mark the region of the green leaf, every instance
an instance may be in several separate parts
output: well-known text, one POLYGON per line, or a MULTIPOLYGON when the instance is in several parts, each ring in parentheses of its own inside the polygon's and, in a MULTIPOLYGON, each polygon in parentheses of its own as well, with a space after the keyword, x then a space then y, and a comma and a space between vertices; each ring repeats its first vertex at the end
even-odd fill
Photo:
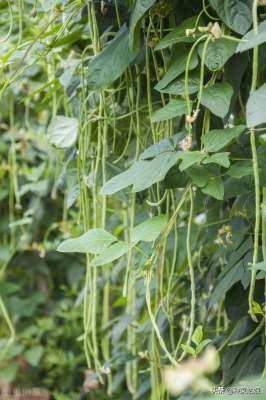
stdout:
POLYGON ((218 200, 223 200, 224 196, 224 186, 223 181, 221 177, 211 177, 210 181, 209 181, 205 187, 201 189, 203 193, 207 194, 213 197, 218 200))
POLYGON ((95 57, 89 62, 88 69, 87 82, 90 89, 97 89, 110 86, 109 85, 120 77, 137 55, 137 52, 129 50, 129 32, 127 28, 123 26, 112 41, 110 41, 104 49, 95 57))
POLYGON ((247 125, 249 128, 254 127, 261 124, 266 122, 265 101, 266 103, 266 84, 265 82, 258 90, 251 92, 248 100, 246 108, 247 120, 247 125))
POLYGON ((35 367, 38 366, 38 365, 43 354, 44 350, 43 346, 37 345, 26 351, 24 355, 26 360, 27 360, 30 365, 35 367))
POLYGON ((117 240, 117 238, 106 231, 100 228, 96 228, 88 231, 79 237, 75 238, 68 239, 64 241, 58 246, 57 251, 62 252, 75 252, 84 253, 99 254, 103 252, 108 246, 117 240))
POLYGON ((145 150, 140 156, 140 160, 143 160, 153 158, 165 152, 174 151, 179 142, 184 138, 185 134, 185 132, 180 132, 168 138, 164 139, 159 142, 152 145, 145 150))
POLYGON ((107 248, 99 255, 92 260, 91 265, 94 267, 100 266, 111 263, 112 262, 116 260, 128 252, 130 248, 129 244, 128 244, 124 242, 120 241, 111 245, 107 248))
POLYGON ((185 344, 181 344, 181 347, 185 353, 190 354, 190 355, 195 356, 196 354, 196 353, 192 346, 185 344))
POLYGON ((77 68, 79 64, 79 61, 74 59, 72 62, 67 65, 63 73, 60 75, 59 80, 60 84, 66 89, 70 86, 73 79, 75 75, 74 75, 77 68))
POLYGON ((185 115, 187 111, 187 107, 186 102, 185 100, 176 99, 172 99, 167 105, 158 110, 152 115, 151 120, 153 123, 167 120, 171 119, 185 115))
POLYGON ((201 325, 199 325, 194 331, 191 339, 194 344, 199 345, 203 338, 203 329, 201 325))
POLYGON ((252 302, 252 308, 254 313, 260 315, 264 315, 264 313, 259 303, 257 303, 254 299, 252 302))
POLYGON ((65 45, 69 45, 74 43, 80 40, 83 28, 78 30, 70 33, 59 39, 55 40, 48 44, 49 48, 55 48, 60 47, 65 45))
MULTIPOLYGON (((195 27, 196 23, 198 17, 196 15, 185 20, 176 28, 171 32, 168 34, 158 42, 154 50, 158 50, 163 49, 177 43, 189 43, 194 42, 195 38, 186 35, 186 29, 192 29, 195 27)), ((197 32, 197 37, 201 36, 197 32)))
POLYGON ((50 142, 58 148, 67 148, 72 147, 75 143, 77 139, 78 133, 78 121, 76 118, 72 118, 63 116, 55 116, 51 121, 48 127, 47 134, 50 142))
POLYGON ((213 163, 223 166, 221 167, 229 168, 230 166, 230 162, 229 157, 230 153, 228 152, 222 152, 224 153, 219 153, 213 154, 207 157, 207 158, 203 160, 203 164, 208 164, 213 163))
POLYGON ((251 238, 247 238, 244 242, 233 251, 230 256, 228 262, 226 266, 222 271, 218 278, 218 282, 211 296, 210 301, 210 307, 217 303, 234 284, 242 279, 245 274, 246 274, 247 270, 245 259, 249 255, 253 248, 253 244, 251 238))
POLYGON ((161 216, 156 216, 149 219, 140 224, 133 228, 131 234, 130 239, 131 237, 131 242, 135 243, 141 241, 152 242, 156 240, 167 224, 167 216, 165 215, 159 215, 161 216))
POLYGON ((198 166, 193 166, 186 170, 187 175, 192 179, 193 184, 201 188, 205 186, 213 175, 212 171, 211 171, 206 167, 202 165, 196 165, 198 166))
POLYGON ((197 355, 201 353, 206 346, 212 342, 212 340, 210 339, 206 339, 204 340, 200 343, 199 344, 196 348, 196 353, 197 355))
POLYGON ((167 152, 160 154, 152 160, 144 160, 136 161, 128 170, 117 175, 105 183, 100 192, 101 194, 105 195, 109 195, 117 192, 129 186, 133 185, 133 192, 138 192, 146 189, 155 183, 159 182, 164 179, 165 175, 172 166, 175 165, 180 156, 181 152, 167 152))
POLYGON ((210 131, 202 137, 202 142, 204 145, 206 153, 207 152, 214 152, 218 151, 230 143, 241 134, 245 130, 245 126, 241 125, 232 128, 220 129, 212 130, 210 131))
POLYGON ((249 31, 242 39, 243 41, 239 43, 237 47, 236 52, 243 52, 253 48, 262 44, 266 42, 266 21, 264 21, 259 25, 258 29, 258 33, 256 35, 253 30, 249 31))
POLYGON ((205 154, 200 151, 186 151, 181 154, 180 157, 182 160, 182 161, 179 167, 180 171, 183 171, 188 168, 194 164, 201 162, 206 156, 206 154, 205 154))
POLYGON ((218 302, 225 294, 234 284, 235 283, 240 280, 243 274, 243 267, 238 265, 237 266, 231 269, 221 280, 215 288, 215 289, 212 294, 210 301, 210 306, 211 306, 218 302))
POLYGON ((187 186, 188 182, 188 178, 186 173, 185 172, 181 172, 178 166, 174 165, 168 172, 163 182, 164 188, 167 189, 180 188, 184 188, 187 186))
POLYGON ((253 168, 252 161, 246 160, 244 161, 240 161, 238 162, 233 164, 227 172, 227 176, 228 175, 234 178, 239 179, 243 178, 244 176, 248 176, 253 174, 253 168))
MULTIPOLYGON (((236 42, 230 41, 222 38, 211 42, 209 42, 205 58, 205 64, 210 71, 216 71, 222 68, 230 57, 235 53, 236 46, 236 42)), ((202 57, 203 48, 205 43, 201 43, 198 48, 199 55, 202 57)))
MULTIPOLYGON (((186 70, 187 59, 190 51, 181 49, 179 54, 175 55, 162 79, 160 80, 154 88, 155 89, 159 91, 163 89, 179 76, 186 70)), ((198 63, 198 57, 196 53, 197 52, 194 52, 191 58, 189 65, 189 70, 191 70, 197 67, 198 63)))
POLYGON ((2 366, 1 367, 0 374, 0 378, 4 380, 5 382, 10 383, 14 381, 19 370, 19 366, 17 363, 13 362, 12 365, 2 366))
POLYGON ((249 268, 250 270, 257 271, 265 271, 266 273, 266 261, 262 261, 262 262, 256 264, 249 268))
POLYGON ((71 208, 72 206, 78 198, 80 193, 80 187, 78 182, 77 173, 76 160, 72 160, 66 164, 66 176, 67 196, 67 209, 71 208))
POLYGON ((259 137, 259 141, 262 145, 266 145, 266 134, 261 134, 259 137))
POLYGON ((129 42, 130 49, 133 50, 139 47, 140 38, 139 37, 138 32, 140 27, 140 23, 142 18, 148 10, 152 7, 156 0, 137 0, 133 11, 131 17, 130 21, 129 42))
POLYGON ((229 84, 224 82, 225 83, 217 83, 211 86, 209 86, 203 89, 201 100, 201 104, 207 108, 215 115, 219 117, 224 118, 227 114, 229 110, 230 105, 233 94, 233 89, 229 84))
POLYGON ((209 2, 212 7, 217 13, 224 23, 230 27, 231 29, 240 34, 245 34, 251 25, 252 21, 252 0, 209 0, 209 2))
MULTIPOLYGON (((179 79, 175 80, 162 89, 158 89, 156 86, 155 89, 162 93, 165 93, 175 95, 179 95, 183 96, 185 91, 185 79, 186 78, 182 77, 179 79)), ((199 88, 200 81, 198 75, 198 71, 197 73, 193 73, 189 75, 188 85, 187 89, 189 94, 193 94, 197 92, 199 88)))

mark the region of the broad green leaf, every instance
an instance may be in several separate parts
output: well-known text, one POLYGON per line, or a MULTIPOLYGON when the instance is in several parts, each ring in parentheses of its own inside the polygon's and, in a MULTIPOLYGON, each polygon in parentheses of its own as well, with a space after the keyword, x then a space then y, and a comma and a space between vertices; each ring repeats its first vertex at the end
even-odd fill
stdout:
MULTIPOLYGON (((175 80, 162 89, 158 89, 156 86, 155 89, 162 93, 165 93, 175 95, 179 95, 183 96, 185 92, 185 79, 186 78, 182 77, 176 80, 175 80)), ((197 92, 199 89, 200 81, 198 71, 197 73, 193 73, 189 75, 188 83, 187 88, 189 94, 193 94, 197 92)))
MULTIPOLYGON (((154 50, 158 50, 163 49, 177 43, 189 43, 194 42, 195 38, 186 35, 186 30, 189 29, 193 29, 195 26, 197 20, 197 16, 193 16, 185 20, 176 28, 171 32, 168 34, 158 42, 154 50)), ((199 36, 198 32, 196 36, 199 36)))
POLYGON ((264 21, 259 25, 258 29, 258 33, 256 34, 255 35, 253 30, 249 31, 242 39, 243 41, 239 43, 237 47, 236 52, 243 52, 253 48, 262 44, 266 42, 266 21, 264 21))
POLYGON ((130 21, 129 42, 130 49, 133 50, 139 47, 140 38, 139 37, 138 32, 140 25, 141 20, 142 18, 148 10, 152 7, 156 0, 137 0, 135 4, 134 10, 133 10, 130 21))
POLYGON ((106 47, 95 57, 89 62, 88 69, 87 82, 90 89, 97 89, 110 86, 109 85, 120 77, 137 55, 137 52, 129 50, 129 32, 127 28, 123 26, 112 41, 108 43, 106 47))
POLYGON ((261 134, 259 137, 259 141, 262 145, 266 145, 266 134, 261 134))
MULTIPOLYGON (((227 61, 235 52, 236 47, 236 43, 222 38, 211 42, 209 42, 205 58, 205 64, 210 71, 216 71, 222 68, 227 61)), ((199 55, 202 57, 203 48, 205 43, 201 43, 198 48, 199 55)))
POLYGON ((235 246, 234 250, 231 254, 226 265, 222 270, 218 278, 218 282, 211 296, 210 301, 210 306, 212 306, 220 300, 225 294, 236 282, 241 280, 247 271, 247 267, 246 263, 245 258, 250 256, 252 257, 253 244, 252 239, 249 237, 239 245, 239 243, 235 246))
POLYGON ((218 200, 223 200, 224 196, 224 186, 223 181, 221 177, 212 177, 204 188, 201 189, 203 193, 204 193, 213 197, 218 200))
POLYGON ((214 152, 218 151, 230 143, 242 133, 244 132, 245 128, 245 126, 241 125, 232 128, 220 129, 212 130, 210 131, 202 137, 202 142, 204 145, 206 153, 207 152, 214 152))
MULTIPOLYGON (((187 60, 189 52, 188 50, 182 51, 181 49, 180 54, 176 55, 170 64, 165 74, 162 79, 158 82, 154 89, 158 90, 162 90, 163 89, 168 85, 175 79, 183 73, 186 69, 187 60)), ((198 63, 198 57, 196 53, 197 52, 194 52, 189 65, 189 70, 191 70, 197 67, 198 63)))
POLYGON ((131 234, 130 238, 131 242, 135 243, 141 241, 152 242, 156 240, 167 224, 167 216, 165 215, 159 215, 161 216, 156 216, 149 219, 140 224, 133 228, 131 234))
POLYGON ((227 272, 221 279, 218 283, 213 292, 210 299, 210 306, 212 306, 217 303, 234 284, 238 281, 240 281, 242 276, 243 276, 244 270, 243 265, 241 264, 237 264, 227 272))
POLYGON ((150 161, 141 161, 147 163, 148 163, 139 175, 137 180, 133 184, 133 192, 138 192, 146 189, 155 183, 159 182, 165 178, 165 176, 170 168, 177 163, 178 158, 179 159, 181 152, 178 151, 174 152, 166 152, 159 155, 150 161))
POLYGON ((117 241, 117 238, 108 232, 100 228, 96 228, 88 231, 82 235, 76 238, 71 238, 64 241, 58 246, 57 251, 62 252, 75 252, 84 253, 99 254, 103 252, 109 245, 117 241))
POLYGON ((203 329, 201 325, 199 325, 194 331, 191 339, 194 344, 199 345, 203 338, 203 329))
POLYGON ((185 134, 185 132, 180 132, 176 134, 159 142, 154 144, 146 149, 140 156, 140 160, 143 160, 153 158, 165 152, 172 151, 174 151, 179 142, 184 138, 185 134))
POLYGON ((62 74, 60 75, 59 80, 60 84, 66 89, 70 86, 74 76, 76 70, 79 64, 79 61, 75 59, 74 58, 67 66, 62 74))
POLYGON ((78 119, 74 118, 62 116, 55 116, 51 121, 48 127, 47 134, 50 142, 58 148, 68 148, 73 146, 76 142, 78 134, 78 119))
POLYGON ((105 195, 109 195, 117 192, 129 186, 133 185, 133 192, 141 191, 146 189, 155 183, 159 182, 164 179, 165 175, 172 166, 175 165, 180 156, 181 152, 167 152, 160 154, 152 160, 144 160, 136 161, 128 170, 117 175, 105 183, 100 192, 101 194, 105 195))
POLYGON ((56 1, 54 0, 42 0, 40 1, 41 5, 41 8, 42 6, 43 10, 47 12, 52 10, 56 5, 56 1))
POLYGON ((234 92, 233 97, 231 103, 231 107, 233 108, 237 101, 237 99, 241 84, 242 84, 244 75, 247 70, 250 61, 249 54, 247 53, 237 53, 239 54, 234 54, 228 61, 225 65, 224 70, 224 80, 230 84, 233 88, 234 92))
POLYGON ((46 179, 42 179, 36 182, 28 183, 27 183, 21 186, 19 192, 20 196, 22 196, 27 193, 30 192, 36 194, 37 194, 42 197, 46 195, 48 190, 49 185, 49 181, 46 179))
POLYGON ((13 362, 11 365, 1 366, 0 374, 0 378, 6 382, 6 383, 10 383, 15 380, 17 374, 19 370, 19 364, 14 361, 13 362))
POLYGON ((207 157, 207 158, 203 160, 203 164, 208 164, 213 163, 223 166, 221 167, 229 168, 230 166, 230 162, 229 157, 230 153, 228 152, 222 152, 224 153, 219 153, 213 154, 207 157))
POLYGON ((252 161, 247 160, 245 161, 240 161, 236 163, 233 164, 227 172, 227 176, 228 175, 234 178, 239 179, 243 178, 244 176, 248 176, 253 174, 253 168, 252 161))
POLYGON ((201 104, 207 108, 215 115, 219 117, 224 118, 227 114, 229 110, 230 105, 233 94, 233 89, 228 83, 224 82, 225 83, 217 83, 211 86, 209 86, 203 89, 201 100, 201 104))
POLYGON ((217 13, 224 23, 230 27, 231 29, 240 34, 245 34, 251 25, 252 21, 252 0, 209 0, 209 2, 212 7, 217 13))
POLYGON ((112 244, 107 248, 100 254, 92 260, 91 265, 94 267, 100 266, 111 263, 112 262, 116 260, 128 252, 130 248, 129 244, 125 243, 126 242, 119 241, 119 242, 112 244))
POLYGON ((188 182, 188 178, 186 173, 185 172, 181 172, 178 166, 174 165, 168 172, 163 182, 163 185, 165 189, 181 188, 185 188, 187 186, 188 182))
POLYGON ((250 270, 257 271, 265 271, 266 273, 266 261, 262 261, 262 262, 256 264, 251 267, 250 266, 250 270))
POLYGON ((78 182, 77 173, 76 160, 72 160, 66 164, 66 176, 67 196, 67 209, 71 208, 72 206, 78 198, 80 193, 80 187, 78 182))
POLYGON ((179 99, 172 99, 168 104, 155 112, 154 113, 151 118, 151 122, 153 122, 153 123, 167 120, 182 116, 186 114, 187 112, 187 108, 186 101, 179 99))
POLYGON ((52 41, 49 45, 50 48, 55 48, 63 46, 72 44, 80 40, 83 28, 78 30, 70 33, 59 39, 52 41))
POLYGON ((181 347, 184 352, 193 356, 197 355, 196 354, 196 353, 192 346, 185 344, 181 344, 181 347))
MULTIPOLYGON (((110 333, 110 337, 112 342, 112 345, 117 346, 117 344, 120 341, 123 334, 127 329, 134 321, 134 317, 127 314, 122 314, 117 318, 117 322, 114 325, 110 333)), ((124 297, 121 298, 125 299, 124 297)))
POLYGON ((206 154, 205 154, 200 151, 186 151, 181 154, 180 157, 182 160, 181 164, 179 166, 180 171, 183 171, 188 168, 194 164, 201 162, 206 156, 206 154))
POLYGON ((254 313, 260 315, 264 315, 264 313, 262 309, 262 308, 259 303, 257 303, 254 299, 252 302, 252 308, 254 313))
POLYGON ((196 353, 197 355, 201 353, 206 346, 212 342, 212 340, 210 339, 206 339, 204 340, 200 343, 199 344, 196 348, 196 353))
POLYGON ((37 345, 26 351, 24 355, 26 360, 27 360, 30 365, 35 367, 38 366, 38 365, 43 354, 44 350, 43 346, 37 345))
POLYGON ((193 166, 189 168, 186 170, 186 174, 192 179, 193 184, 201 188, 205 186, 213 175, 212 171, 211 171, 206 167, 202 165, 196 165, 198 166, 193 166))
POLYGON ((254 127, 261 124, 266 122, 265 101, 266 103, 266 84, 265 82, 258 90, 251 92, 247 103, 246 110, 247 125, 249 128, 254 127))

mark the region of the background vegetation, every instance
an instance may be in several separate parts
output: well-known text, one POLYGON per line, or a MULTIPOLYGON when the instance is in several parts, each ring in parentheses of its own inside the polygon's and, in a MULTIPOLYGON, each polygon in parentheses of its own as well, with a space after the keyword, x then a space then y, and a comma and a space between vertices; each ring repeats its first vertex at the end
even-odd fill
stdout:
POLYGON ((266 40, 265 1, 237 0, 127 0, 88 1, 84 0, 2 0, 0 4, 0 67, 1 71, 0 124, 0 210, 0 315, 0 381, 23 387, 42 387, 48 389, 56 400, 77 399, 82 390, 85 370, 88 399, 148 399, 193 398, 197 389, 210 390, 211 385, 234 386, 241 380, 254 375, 263 376, 265 365, 266 189, 266 121, 265 46, 266 40))

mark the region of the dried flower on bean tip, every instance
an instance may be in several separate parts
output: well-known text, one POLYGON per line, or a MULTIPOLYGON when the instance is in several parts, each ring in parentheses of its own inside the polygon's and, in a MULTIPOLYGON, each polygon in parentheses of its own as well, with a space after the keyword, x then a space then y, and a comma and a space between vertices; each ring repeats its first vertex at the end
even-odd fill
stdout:
POLYGON ((192 137, 190 136, 185 137, 180 143, 179 146, 183 151, 187 151, 190 150, 190 149, 192 145, 192 137))
POLYGON ((101 14, 105 16, 106 14, 107 16, 108 8, 108 7, 105 1, 102 0, 101 3, 101 14))
POLYGON ((85 372, 85 377, 83 385, 83 390, 85 393, 89 393, 91 391, 97 389, 99 385, 98 378, 96 374, 93 370, 89 369, 88 368, 85 372))
POLYGON ((138 352, 138 356, 142 359, 149 359, 149 355, 147 349, 146 351, 138 352))
POLYGON ((232 243, 232 229, 231 225, 223 225, 218 231, 217 240, 216 238, 215 243, 219 245, 224 245, 222 246, 227 247, 227 245, 232 243))
POLYGON ((195 390, 200 387, 205 386, 206 390, 211 383, 206 379, 204 375, 214 373, 218 368, 220 363, 218 354, 215 348, 210 345, 205 351, 202 356, 196 359, 189 359, 179 364, 178 367, 168 367, 164 368, 164 379, 166 388, 171 394, 175 395, 179 395, 186 390, 191 387, 195 390))
POLYGON ((186 115, 186 123, 192 124, 191 123, 195 122, 195 121, 197 118, 200 110, 195 110, 192 115, 186 115))
POLYGON ((207 26, 203 27, 198 27, 198 31, 202 33, 211 33, 212 36, 216 39, 217 39, 221 38, 222 34, 222 32, 220 26, 218 22, 215 22, 214 24, 210 22, 207 26))
POLYGON ((211 33, 215 39, 217 39, 221 38, 222 34, 222 32, 220 26, 218 22, 215 22, 212 27, 210 33, 211 31, 211 33))
POLYGON ((111 373, 111 369, 108 363, 106 363, 101 367, 100 372, 105 375, 109 375, 111 373))
POLYGON ((159 40, 155 37, 152 37, 148 42, 148 47, 150 48, 154 48, 156 45, 158 41, 159 40))
POLYGON ((198 31, 202 33, 209 33, 207 32, 211 33, 211 28, 212 30, 213 25, 210 21, 207 26, 200 26, 198 27, 198 31))
POLYGON ((194 36, 196 31, 196 29, 194 28, 192 29, 186 29, 186 35, 187 37, 192 36, 194 36))

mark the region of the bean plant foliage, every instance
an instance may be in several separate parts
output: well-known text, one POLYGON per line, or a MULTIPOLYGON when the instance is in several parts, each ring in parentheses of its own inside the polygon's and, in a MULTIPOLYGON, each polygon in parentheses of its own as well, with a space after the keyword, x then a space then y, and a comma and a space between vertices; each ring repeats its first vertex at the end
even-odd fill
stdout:
POLYGON ((1 207, 0 292, 1 329, 0 352, 0 383, 46 388, 56 400, 79 399, 79 393, 92 399, 187 399, 210 394, 212 385, 230 386, 254 376, 263 377, 265 370, 266 192, 266 2, 262 0, 103 0, 2 0, 0 4, 1 131, 0 200, 1 207))

